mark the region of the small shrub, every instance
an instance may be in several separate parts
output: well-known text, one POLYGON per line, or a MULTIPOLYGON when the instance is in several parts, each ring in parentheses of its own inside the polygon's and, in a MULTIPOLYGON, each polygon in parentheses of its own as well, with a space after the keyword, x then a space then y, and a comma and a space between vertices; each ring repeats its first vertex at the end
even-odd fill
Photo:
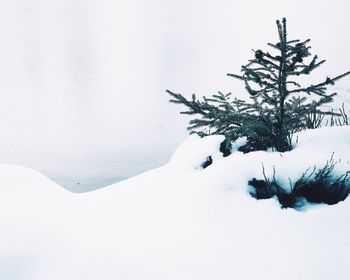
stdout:
POLYGON ((326 122, 326 125, 333 126, 342 126, 349 125, 349 120, 347 112, 346 112, 344 103, 343 103, 341 108, 339 108, 339 113, 333 114, 331 115, 330 120, 326 122))
POLYGON ((264 180, 258 180, 255 178, 248 182, 252 189, 249 194, 256 199, 268 199, 273 197, 277 198, 282 208, 293 208, 298 209, 305 205, 305 202, 312 203, 324 203, 330 205, 337 204, 337 203, 346 199, 350 192, 350 170, 339 176, 334 176, 333 171, 336 164, 332 156, 330 160, 326 163, 324 167, 318 170, 315 167, 310 173, 310 169, 305 171, 299 180, 297 180, 294 184, 290 184, 291 192, 287 192, 276 180, 274 171, 272 179, 267 178, 263 169, 264 180))

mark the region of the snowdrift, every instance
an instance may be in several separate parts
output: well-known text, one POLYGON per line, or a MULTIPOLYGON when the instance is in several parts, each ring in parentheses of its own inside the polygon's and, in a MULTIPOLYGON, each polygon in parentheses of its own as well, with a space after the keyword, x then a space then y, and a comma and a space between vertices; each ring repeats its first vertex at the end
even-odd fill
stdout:
POLYGON ((350 210, 350 198, 334 206, 322 205, 309 206, 307 211, 296 211, 292 209, 281 209, 276 199, 256 200, 247 194, 248 189, 247 180, 254 178, 263 178, 262 169, 263 164, 267 175, 271 177, 274 167, 279 180, 289 186, 289 182, 295 180, 310 166, 323 166, 333 153, 337 163, 334 171, 340 174, 349 170, 350 150, 350 127, 333 127, 299 133, 294 140, 295 149, 287 153, 259 152, 244 154, 236 152, 224 159, 218 151, 223 136, 214 136, 201 139, 192 135, 177 149, 169 164, 128 180, 96 191, 78 194, 70 193, 34 170, 16 166, 0 165, 0 279, 23 280, 94 279, 182 279, 221 279, 348 279, 348 267, 350 256, 350 223, 346 216, 350 210), (200 166, 210 155, 214 162, 205 169, 200 166))

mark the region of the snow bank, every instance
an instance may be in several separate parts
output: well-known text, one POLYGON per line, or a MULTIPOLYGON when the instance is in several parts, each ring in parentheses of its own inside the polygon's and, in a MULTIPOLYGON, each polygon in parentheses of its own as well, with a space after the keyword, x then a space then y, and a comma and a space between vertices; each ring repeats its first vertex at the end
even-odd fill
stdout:
POLYGON ((201 139, 192 136, 177 150, 169 164, 123 182, 89 193, 74 194, 65 190, 35 171, 25 168, 6 165, 0 165, 0 279, 23 280, 77 280, 140 279, 165 280, 260 279, 264 280, 291 279, 309 280, 314 279, 348 279, 348 261, 350 257, 350 223, 347 216, 350 210, 350 201, 346 200, 334 206, 319 206, 304 212, 281 210, 275 200, 257 201, 247 195, 247 179, 262 175, 261 164, 265 165, 267 173, 274 166, 281 179, 292 178, 309 166, 320 164, 333 152, 343 160, 338 169, 349 168, 348 127, 300 133, 295 150, 284 154, 263 152, 243 154, 239 152, 225 158, 216 157, 222 137, 213 137, 201 139), (201 161, 209 155, 213 156, 213 164, 204 170, 199 168, 201 161), (311 144, 322 134, 330 141, 321 141, 316 145, 311 144))
POLYGON ((193 134, 185 140, 179 148, 175 152, 171 159, 170 164, 174 169, 178 170, 182 170, 193 171, 193 169, 202 169, 201 164, 203 164, 208 158, 210 156, 216 160, 222 159, 222 155, 219 150, 221 142, 223 142, 225 138, 223 135, 214 135, 201 138, 197 135, 193 134))
MULTIPOLYGON (((293 140, 294 150, 282 153, 276 152, 268 152, 260 151, 244 154, 240 152, 236 152, 220 161, 221 162, 214 162, 211 167, 206 170, 206 176, 219 181, 227 188, 232 189, 237 188, 244 191, 248 181, 254 178, 260 180, 264 179, 263 170, 267 178, 272 179, 274 175, 276 179, 287 192, 291 190, 290 188, 303 174, 307 170, 320 169, 333 157, 336 163, 333 174, 339 176, 350 170, 350 127, 344 126, 342 127, 328 127, 300 132, 295 135, 293 140)), ((182 161, 187 161, 184 157, 182 161)))

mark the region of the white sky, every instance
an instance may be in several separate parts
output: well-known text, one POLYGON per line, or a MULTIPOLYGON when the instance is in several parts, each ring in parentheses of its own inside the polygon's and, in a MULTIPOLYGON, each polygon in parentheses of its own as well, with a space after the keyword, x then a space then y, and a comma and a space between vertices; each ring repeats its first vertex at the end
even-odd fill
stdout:
MULTIPOLYGON (((109 0, 0 0, 0 126, 2 130, 0 141, 0 161, 25 165, 39 169, 49 176, 73 188, 77 182, 84 186, 99 185, 133 175, 166 162, 175 148, 186 136, 186 120, 178 114, 180 109, 170 104, 164 90, 169 89, 187 94, 209 95, 220 90, 242 96, 244 92, 240 83, 225 76, 227 72, 239 72, 240 68, 251 56, 251 48, 265 48, 267 42, 273 42, 277 39, 275 20, 284 16, 288 19, 290 38, 312 39, 312 51, 328 61, 315 75, 322 79, 327 75, 332 76, 350 69, 349 1, 271 1, 199 1, 187 0, 171 1, 149 0, 115 1, 109 0)), ((348 78, 337 85, 339 93, 349 94, 350 82, 348 78)))

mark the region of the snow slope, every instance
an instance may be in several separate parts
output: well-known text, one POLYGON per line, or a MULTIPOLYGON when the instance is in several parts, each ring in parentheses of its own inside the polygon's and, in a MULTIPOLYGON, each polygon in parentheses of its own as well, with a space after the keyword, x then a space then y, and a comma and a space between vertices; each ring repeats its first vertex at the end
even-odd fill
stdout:
POLYGON ((308 131, 299 134, 295 149, 287 153, 256 152, 244 155, 238 152, 226 158, 221 157, 218 151, 222 136, 215 136, 201 139, 193 135, 179 147, 169 164, 123 182, 93 192, 76 194, 67 191, 37 172, 27 168, 9 165, 0 165, 0 280, 47 280, 70 279, 74 280, 121 279, 189 279, 231 279, 349 279, 348 270, 350 255, 350 223, 347 217, 350 210, 350 199, 336 205, 311 207, 304 212, 281 209, 275 200, 256 200, 247 195, 247 179, 261 175, 262 162, 268 172, 274 164, 281 180, 293 179, 309 165, 322 165, 334 151, 334 158, 343 158, 336 168, 339 173, 349 169, 350 127, 340 127, 308 131), (214 160, 212 165, 203 170, 199 166, 211 154, 214 160))

